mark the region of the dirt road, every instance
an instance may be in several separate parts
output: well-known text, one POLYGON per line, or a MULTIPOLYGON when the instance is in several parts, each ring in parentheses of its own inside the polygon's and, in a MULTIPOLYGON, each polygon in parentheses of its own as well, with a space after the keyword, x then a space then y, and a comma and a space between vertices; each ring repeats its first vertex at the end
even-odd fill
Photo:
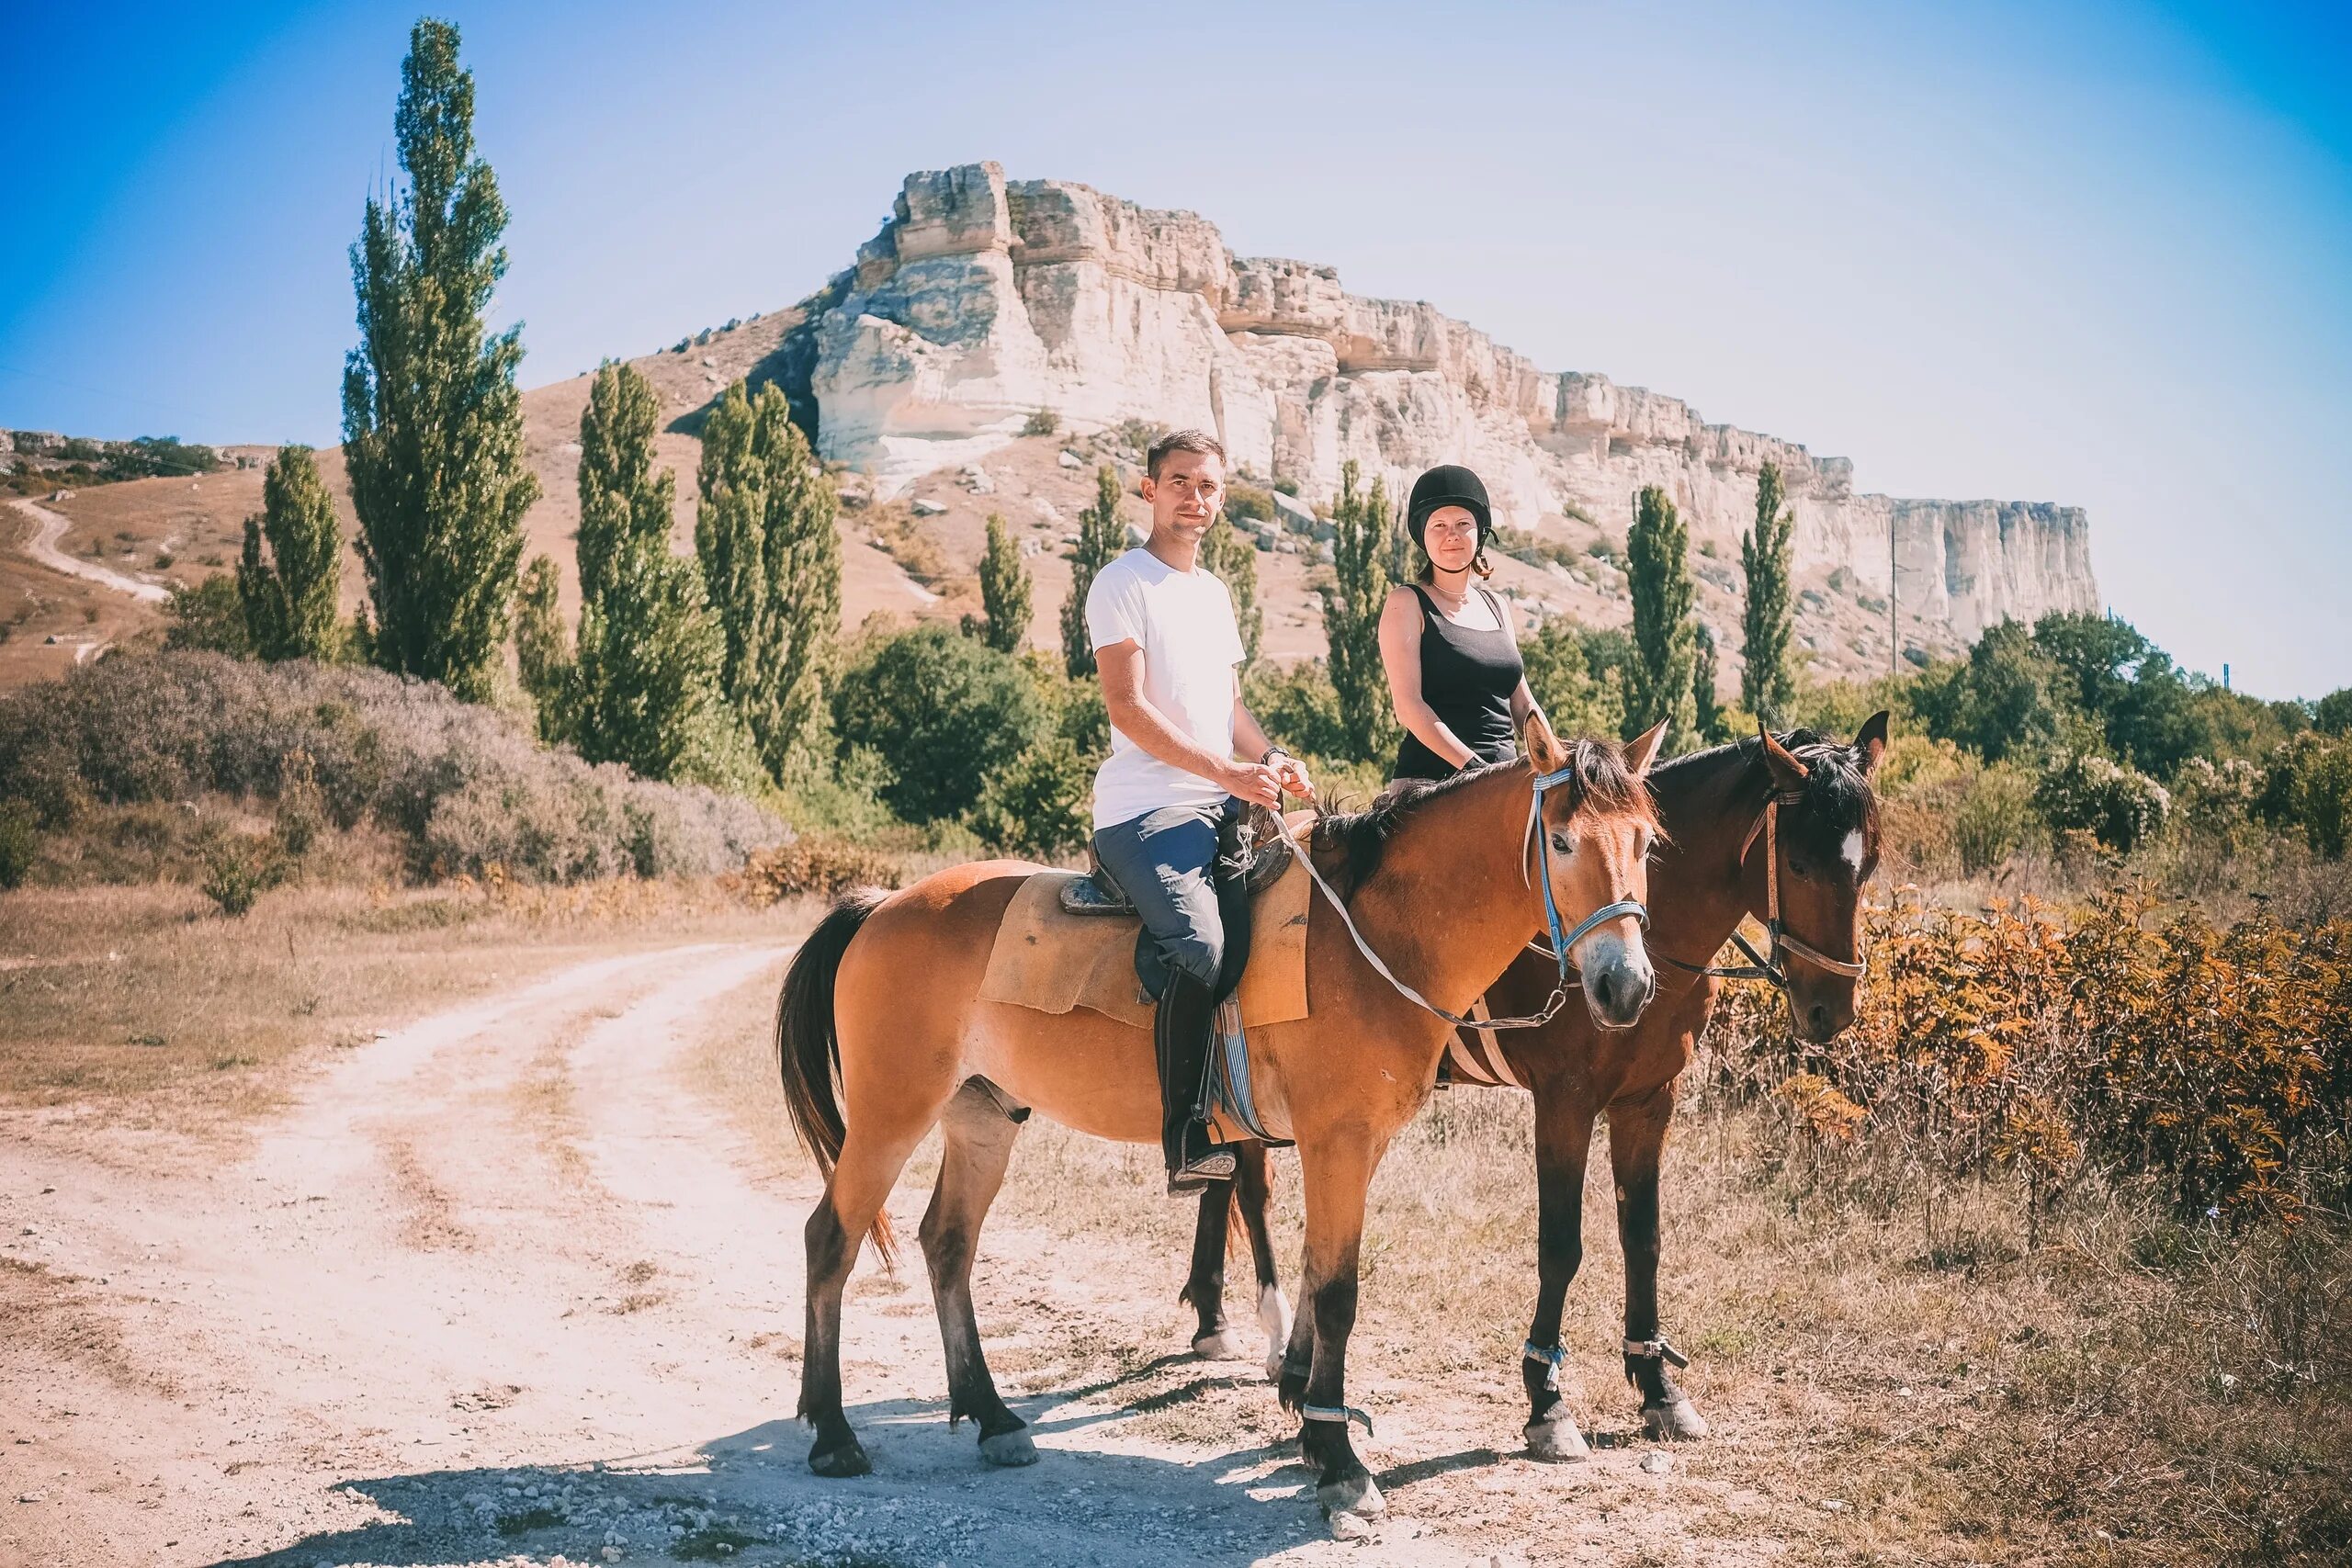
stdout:
POLYGON ((90 560, 74 558, 57 547, 57 542, 71 525, 70 518, 26 499, 13 502, 14 507, 32 522, 33 531, 22 547, 24 553, 40 564, 63 574, 82 578, 145 603, 162 604, 170 599, 167 589, 121 574, 90 560))
MULTIPOLYGON (((717 946, 597 961, 340 1054, 287 1113, 231 1158, 148 1134, 91 1135, 66 1115, 0 1122, 0 1302, 11 1325, 0 1371, 0 1563, 471 1562, 509 1558, 651 1561, 729 1545, 732 1560, 928 1563, 966 1559, 979 1544, 1015 1562, 1227 1562, 1335 1552, 1301 1471, 1270 1447, 1240 1455, 1139 1438, 1122 1431, 1123 1379, 1060 1398, 1015 1400, 1036 1427, 1045 1461, 1021 1472, 983 1470, 968 1427, 951 1434, 941 1416, 939 1347, 919 1262, 853 1284, 846 1359, 853 1409, 877 1462, 872 1479, 821 1483, 805 1471, 806 1430, 794 1420, 806 1171, 729 1132, 681 1065, 714 998, 776 982, 775 950, 717 946)), ((1125 1314, 1174 1327, 1162 1266, 1134 1271, 1090 1256, 1066 1279, 1016 1226, 989 1236, 980 1280, 983 1299, 1115 1329, 1125 1314)), ((1181 1359, 1224 1384, 1250 1371, 1181 1359)), ((1422 1560, 1408 1527, 1396 1531, 1404 1561, 1422 1560)))

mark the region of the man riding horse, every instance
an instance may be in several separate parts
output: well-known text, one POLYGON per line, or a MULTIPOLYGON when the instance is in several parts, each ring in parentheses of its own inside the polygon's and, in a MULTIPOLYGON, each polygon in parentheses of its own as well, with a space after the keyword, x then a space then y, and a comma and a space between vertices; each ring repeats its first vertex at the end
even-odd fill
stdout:
POLYGON ((1222 829, 1252 805, 1278 808, 1283 790, 1304 797, 1311 788, 1306 766, 1270 742, 1240 695, 1238 670, 1245 655, 1227 586, 1197 563, 1200 545, 1224 502, 1224 448, 1215 438, 1195 429, 1165 434, 1149 448, 1140 490, 1153 517, 1148 540, 1102 568, 1088 592, 1084 612, 1114 736, 1094 784, 1092 843, 1099 864, 1131 899, 1144 922, 1135 954, 1137 976, 1156 1001, 1155 1052, 1163 1105, 1162 1145, 1172 1194, 1236 1174, 1231 1146, 1214 1144, 1200 1104, 1218 999, 1239 976, 1227 971, 1226 922, 1213 879, 1222 829))

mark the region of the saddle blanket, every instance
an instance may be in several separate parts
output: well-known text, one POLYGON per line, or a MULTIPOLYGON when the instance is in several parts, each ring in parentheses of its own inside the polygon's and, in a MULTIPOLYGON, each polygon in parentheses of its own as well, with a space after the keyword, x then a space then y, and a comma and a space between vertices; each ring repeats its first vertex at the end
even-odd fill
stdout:
MULTIPOLYGON (((978 997, 1058 1015, 1080 1006, 1146 1031, 1152 1026, 1154 1005, 1134 973, 1134 953, 1140 920, 1102 915, 1071 916, 1060 908, 1060 889, 1081 874, 1052 871, 1031 874, 1015 894, 1001 922, 978 997)), ((1312 880, 1293 864, 1258 893, 1253 907, 1252 950, 1235 997, 1244 1028, 1296 1021, 1307 1017, 1306 941, 1312 880)))

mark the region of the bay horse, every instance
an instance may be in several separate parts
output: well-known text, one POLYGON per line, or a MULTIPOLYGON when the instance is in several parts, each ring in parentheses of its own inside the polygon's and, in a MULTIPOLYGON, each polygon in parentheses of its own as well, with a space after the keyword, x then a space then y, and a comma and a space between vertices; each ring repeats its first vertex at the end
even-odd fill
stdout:
MULTIPOLYGON (((1634 1028, 1599 1031, 1568 1012, 1532 1031, 1491 1036, 1484 1055, 1464 1051, 1456 1083, 1523 1087, 1534 1098, 1539 1210, 1539 1295, 1521 1366, 1531 1411, 1524 1436, 1536 1458, 1579 1460, 1588 1450, 1558 1385, 1560 1321, 1566 1293, 1581 1263, 1584 1179, 1595 1121, 1605 1110, 1626 1282, 1623 1355, 1626 1378, 1641 1395, 1645 1432, 1653 1438, 1697 1439, 1708 1427, 1672 1373, 1688 1360, 1658 1332, 1659 1176, 1677 1083, 1710 1019, 1722 978, 1765 979, 1784 991, 1796 1032, 1816 1043, 1831 1040, 1852 1021, 1860 976, 1860 896, 1880 852, 1874 778, 1887 741, 1887 713, 1865 721, 1850 745, 1803 729, 1679 757, 1647 774, 1664 831, 1653 876, 1652 958, 1662 962, 1658 998, 1634 1028), (1772 948, 1760 955, 1735 935, 1744 916, 1766 922, 1772 948), (1718 970, 1709 961, 1728 941, 1740 940, 1751 964, 1718 970)), ((1216 1183, 1201 1196, 1191 1275, 1182 1296, 1200 1314, 1194 1349, 1219 1358, 1243 1354, 1222 1313, 1223 1272, 1230 1213, 1239 1211, 1253 1247, 1263 1322, 1281 1297, 1266 1228, 1265 1147, 1242 1144, 1236 1183, 1216 1183)), ((1548 961, 1525 953, 1486 997, 1498 1013, 1541 995, 1548 961)), ((1288 1385, 1300 1370, 1269 1357, 1268 1374, 1288 1385)))
MULTIPOLYGON (((1528 761, 1498 765, 1315 823, 1308 871, 1324 867, 1345 886, 1340 919, 1311 918, 1306 939, 1313 1010, 1307 1019, 1253 1029, 1250 1046, 1257 1106, 1265 1126, 1299 1147, 1306 1212, 1302 1303, 1293 1349, 1307 1370, 1284 1390, 1326 1508, 1368 1515, 1384 1504, 1350 1439, 1344 1355, 1355 1315, 1365 1190, 1391 1138, 1430 1093, 1449 1026, 1430 1006, 1459 1015, 1537 935, 1574 917, 1566 952, 1582 976, 1583 1010, 1598 1031, 1633 1025, 1657 987, 1640 922, 1657 818, 1644 782, 1664 727, 1626 747, 1537 736, 1528 761)), ((799 1414, 814 1426, 809 1468, 826 1477, 865 1473, 871 1463, 843 1414, 839 1336, 843 1284, 866 1237, 891 1257, 884 1202, 904 1163, 935 1122, 945 1136, 938 1179, 919 1231, 946 1355, 951 1424, 975 1416, 985 1461, 1025 1465, 1037 1456, 1024 1424, 999 1398, 978 1341, 968 1282, 978 1232, 1005 1173, 1020 1115, 1031 1108, 1070 1128, 1119 1142, 1157 1143, 1160 1100, 1148 1032, 1080 1009, 1059 1015, 977 999, 995 934, 1017 887, 1041 867, 1003 860, 949 868, 891 895, 867 888, 845 895, 804 942, 783 983, 776 1027, 784 1090, 795 1127, 827 1179, 806 1228, 808 1293, 799 1414)), ((1546 1013, 1559 1010, 1571 985, 1564 964, 1546 1013)))

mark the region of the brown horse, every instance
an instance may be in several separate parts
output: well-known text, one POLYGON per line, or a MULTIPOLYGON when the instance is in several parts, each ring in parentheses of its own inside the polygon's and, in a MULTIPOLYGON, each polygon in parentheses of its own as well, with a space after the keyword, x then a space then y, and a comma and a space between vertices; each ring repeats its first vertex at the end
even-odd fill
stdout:
MULTIPOLYGON (((978 1342, 967 1282, 978 1235, 1005 1172, 1020 1111, 1030 1107, 1075 1130, 1146 1145, 1159 1139, 1159 1099, 1148 1032, 1081 1010, 1059 1016, 976 999, 998 925, 1030 864, 995 861, 949 869, 893 895, 867 889, 842 898, 810 935, 786 976, 777 1023, 784 1088, 797 1128, 829 1179, 807 1227, 808 1304, 800 1411, 816 1428, 808 1464, 822 1476, 862 1474, 870 1463, 844 1416, 839 1360, 840 1304, 850 1268, 869 1230, 888 1257, 882 1206, 904 1162, 935 1122, 945 1135, 939 1179, 920 1231, 944 1343, 953 1422, 974 1416, 985 1461, 1019 1465, 1036 1457, 1024 1425, 998 1397, 978 1342)), ((1547 904, 1576 923, 1644 895, 1657 818, 1642 777, 1657 749, 1658 731, 1627 749, 1539 738, 1529 761, 1494 767, 1316 826, 1312 853, 1342 884, 1355 930, 1403 983, 1452 1012, 1467 1008, 1547 924, 1547 904)), ((1326 908, 1308 926, 1312 1016, 1251 1032, 1257 1108, 1269 1130, 1297 1143, 1307 1213, 1302 1316, 1293 1342, 1309 1371, 1285 1390, 1327 1507, 1362 1513, 1381 1507, 1380 1493, 1349 1440, 1343 1360, 1355 1311, 1365 1189, 1392 1136, 1430 1093, 1449 1026, 1374 968, 1326 908)), ((1630 1027, 1656 988, 1637 914, 1603 919, 1569 944, 1595 1029, 1630 1027)))
MULTIPOLYGON (((1886 742, 1887 714, 1867 720, 1849 746, 1804 730, 1694 753, 1659 767, 1648 776, 1666 834, 1655 866, 1651 954, 1663 962, 1659 997, 1634 1028, 1603 1032, 1566 1012, 1540 1029, 1495 1036, 1486 1057, 1501 1056, 1502 1073, 1465 1051, 1462 1082, 1510 1084, 1532 1091, 1539 1190, 1540 1292, 1521 1365, 1532 1413, 1525 1437, 1538 1458, 1580 1459, 1587 1450, 1557 1384, 1561 1308, 1582 1256, 1583 1185, 1595 1120, 1606 1110, 1626 1284, 1623 1351, 1626 1378, 1641 1394, 1645 1428, 1652 1437, 1698 1438, 1707 1426, 1672 1374, 1686 1359, 1659 1334, 1657 1295, 1659 1172, 1675 1087, 1712 1012, 1719 977, 1764 978, 1781 987, 1800 1034, 1825 1043, 1851 1023, 1860 969, 1860 890, 1877 863, 1878 818, 1872 781, 1886 742), (1736 970, 1705 967, 1749 914, 1769 923, 1774 950, 1736 970)), ((1229 1188, 1221 1183, 1203 1195, 1187 1299, 1201 1315, 1194 1348, 1211 1356, 1241 1354, 1221 1309, 1229 1188)), ((1230 1195, 1249 1229, 1258 1264, 1261 1318, 1281 1298, 1266 1238, 1264 1147, 1243 1145, 1239 1179, 1230 1195)), ((1542 996, 1547 961, 1526 953, 1486 997, 1498 1014, 1542 996)), ((1301 1368, 1282 1371, 1285 1390, 1301 1368)))

